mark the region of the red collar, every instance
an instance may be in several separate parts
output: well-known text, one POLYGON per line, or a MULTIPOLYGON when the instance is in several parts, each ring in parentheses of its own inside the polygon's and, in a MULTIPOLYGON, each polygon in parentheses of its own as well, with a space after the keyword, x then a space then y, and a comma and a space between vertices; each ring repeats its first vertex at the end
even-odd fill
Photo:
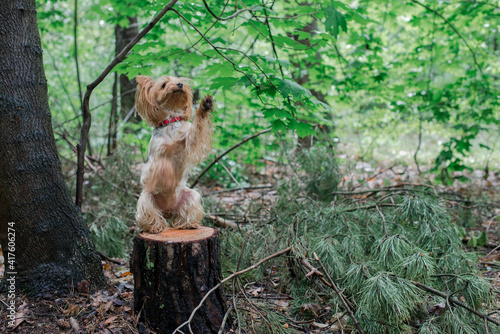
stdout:
POLYGON ((168 119, 166 119, 161 122, 156 126, 159 127, 159 128, 170 124, 176 122, 178 122, 182 120, 182 117, 179 116, 174 118, 168 119))

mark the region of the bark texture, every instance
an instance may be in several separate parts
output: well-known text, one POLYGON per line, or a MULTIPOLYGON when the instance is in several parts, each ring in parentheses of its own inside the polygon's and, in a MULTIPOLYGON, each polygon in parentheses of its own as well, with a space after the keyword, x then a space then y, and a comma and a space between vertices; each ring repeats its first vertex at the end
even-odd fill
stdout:
POLYGON ((0 242, 5 255, 8 249, 7 234, 8 222, 14 223, 15 235, 15 257, 16 285, 34 293, 50 290, 63 291, 83 280, 87 280, 93 288, 102 286, 105 281, 102 271, 100 259, 92 243, 88 229, 79 211, 73 203, 63 179, 52 130, 50 109, 48 105, 47 86, 43 65, 41 44, 36 19, 35 0, 2 0, 0 14, 0 242))
MULTIPOLYGON (((304 59, 300 62, 291 62, 296 69, 296 71, 292 71, 292 76, 295 81, 302 86, 307 85, 310 80, 308 68, 313 68, 321 62, 321 55, 318 50, 314 58, 310 58, 304 59)), ((314 135, 310 135, 302 138, 298 137, 298 146, 301 148, 310 148, 314 142, 314 135)), ((304 26, 304 28, 299 30, 313 35, 316 30, 318 30, 316 17, 313 17, 312 21, 304 26)), ((312 95, 322 102, 328 104, 323 93, 311 87, 309 89, 312 95)), ((300 43, 305 45, 310 48, 312 43, 307 39, 303 40, 299 39, 298 35, 289 35, 300 43)), ((325 114, 326 118, 332 119, 333 114, 325 114)), ((301 3, 300 6, 312 6, 308 3, 301 3)), ((328 128, 331 132, 333 129, 328 128)), ((307 123, 307 121, 301 120, 303 121, 307 123)))
MULTIPOLYGON (((195 230, 168 230, 159 234, 149 234, 143 233, 134 239, 134 249, 131 260, 131 270, 134 275, 134 307, 137 314, 141 313, 141 321, 160 333, 171 333, 180 325, 186 321, 208 291, 219 283, 222 278, 221 274, 219 240, 217 231, 208 227, 203 227, 195 230)), ((226 310, 223 294, 222 287, 212 293, 197 312, 191 323, 192 333, 203 334, 218 333, 226 310)), ((187 334, 190 330, 186 327, 181 330, 187 334)))
MULTIPOLYGON (((137 84, 135 80, 136 79, 130 80, 125 74, 119 75, 120 91, 120 113, 123 120, 135 104, 135 91, 137 84)), ((139 33, 137 17, 128 17, 129 23, 128 27, 121 27, 117 25, 115 28, 115 32, 116 46, 115 55, 118 55, 131 40, 139 33)), ((130 121, 138 123, 140 119, 137 117, 131 117, 130 121)))

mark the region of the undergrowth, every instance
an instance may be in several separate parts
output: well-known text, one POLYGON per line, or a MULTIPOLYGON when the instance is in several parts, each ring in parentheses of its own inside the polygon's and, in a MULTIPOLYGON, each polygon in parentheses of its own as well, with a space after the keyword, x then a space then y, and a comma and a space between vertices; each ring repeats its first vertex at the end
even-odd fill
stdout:
MULTIPOLYGON (((347 311, 340 301, 339 296, 317 275, 308 275, 311 266, 329 275, 343 293, 365 333, 500 333, 500 328, 490 323, 485 327, 485 320, 451 303, 447 299, 420 289, 417 282, 436 289, 476 310, 485 310, 493 305, 494 292, 489 282, 480 277, 477 256, 463 247, 459 231, 444 202, 428 187, 397 188, 356 198, 335 192, 340 178, 335 160, 327 150, 314 149, 300 154, 297 159, 288 161, 296 173, 279 186, 279 198, 271 213, 272 220, 264 224, 242 225, 239 231, 222 231, 223 266, 227 272, 245 268, 257 260, 290 246, 291 250, 287 257, 276 258, 272 263, 238 277, 237 282, 241 286, 248 282, 262 282, 292 297, 291 313, 297 321, 305 319, 300 310, 302 305, 316 303, 332 310, 347 311), (446 305, 442 309, 435 305, 446 305)), ((280 325, 277 331, 273 318, 283 324, 274 311, 261 305, 258 313, 246 318, 238 314, 241 328, 258 327, 256 332, 295 332, 280 325), (253 323, 256 317, 261 319, 259 323, 253 323)), ((352 318, 348 329, 357 334, 352 318)), ((331 311, 328 316, 333 319, 335 312, 331 311)))
POLYGON ((139 174, 133 172, 130 168, 131 164, 130 160, 131 155, 130 148, 120 147, 112 156, 107 157, 103 163, 105 169, 87 176, 90 186, 85 196, 88 200, 83 211, 83 215, 89 227, 93 241, 98 251, 110 257, 123 258, 130 247, 132 235, 128 231, 134 224, 137 199, 136 195, 139 191, 139 174))

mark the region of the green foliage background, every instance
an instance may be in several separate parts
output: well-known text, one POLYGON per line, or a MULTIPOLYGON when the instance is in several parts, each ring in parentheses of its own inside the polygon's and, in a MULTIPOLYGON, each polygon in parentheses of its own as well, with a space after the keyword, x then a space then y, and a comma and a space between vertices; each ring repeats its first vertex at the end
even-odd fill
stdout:
MULTIPOLYGON (((449 333, 484 333, 484 322, 457 308, 438 317, 424 312, 427 307, 444 301, 418 290, 411 281, 421 282, 459 296, 472 308, 488 307, 493 299, 490 285, 478 277, 475 254, 466 252, 460 243, 463 231, 454 224, 446 207, 431 191, 396 192, 364 207, 330 196, 342 177, 332 151, 349 153, 349 159, 391 160, 409 165, 416 162, 439 175, 440 182, 451 182, 451 173, 474 167, 499 167, 498 150, 500 111, 498 103, 500 94, 499 7, 496 1, 310 1, 306 3, 257 0, 237 1, 207 1, 210 10, 220 17, 230 16, 236 11, 249 8, 226 20, 213 18, 203 1, 177 2, 174 7, 182 16, 170 11, 114 70, 133 79, 138 73, 157 77, 164 74, 188 77, 201 97, 210 92, 216 100, 214 153, 219 153, 249 135, 271 127, 272 133, 257 138, 225 157, 223 163, 233 167, 238 183, 246 185, 246 165, 263 166, 266 160, 278 161, 283 142, 324 142, 310 150, 304 150, 285 163, 297 165, 296 179, 282 186, 279 201, 273 210, 273 224, 250 226, 248 230, 223 234, 224 249, 242 249, 247 255, 225 253, 226 271, 245 265, 289 244, 294 250, 279 273, 295 298, 295 309, 308 302, 339 304, 334 293, 326 293, 300 272, 300 261, 317 253, 334 279, 342 285, 355 307, 357 316, 368 333, 449 333), (296 279, 289 280, 288 274, 296 268, 296 279)), ((136 167, 144 159, 151 132, 143 122, 119 122, 119 149, 110 157, 105 157, 113 76, 109 76, 93 93, 90 104, 93 117, 90 139, 94 157, 101 157, 106 170, 87 177, 84 212, 97 246, 112 256, 125 256, 124 248, 133 220, 135 195, 139 189, 136 167)), ((78 142, 81 121, 79 90, 75 72, 74 26, 75 2, 40 0, 37 7, 55 136, 70 187, 74 188, 75 154, 71 145, 78 142)), ((114 27, 129 25, 128 17, 137 16, 141 30, 166 3, 162 1, 79 0, 78 5, 78 59, 81 75, 81 88, 95 79, 114 57, 114 27)), ((203 181, 234 188, 234 181, 214 167, 203 181)), ((282 316, 270 310, 268 316, 278 324, 282 316)), ((264 272, 249 274, 248 279, 262 279, 264 272)), ((262 329, 271 332, 283 332, 282 326, 262 329)))
MULTIPOLYGON (((156 76, 170 74, 193 78, 193 85, 201 94, 214 93, 217 103, 216 123, 218 127, 216 148, 224 147, 247 134, 251 134, 271 125, 275 132, 290 129, 302 137, 316 132, 315 124, 337 125, 329 134, 364 158, 398 156, 394 151, 401 146, 412 155, 416 148, 416 135, 421 128, 424 136, 423 150, 424 164, 433 165, 435 170, 456 171, 484 161, 479 159, 494 151, 498 140, 499 97, 498 5, 493 2, 454 1, 379 1, 361 2, 315 1, 300 5, 283 1, 269 2, 254 0, 245 2, 245 6, 252 9, 226 21, 214 20, 201 1, 192 3, 178 2, 174 7, 205 36, 207 41, 187 23, 171 11, 135 48, 116 70, 133 78, 139 73, 156 76)), ((79 128, 79 98, 74 67, 73 28, 73 2, 38 1, 39 22, 43 43, 55 127, 76 135, 79 128)), ((79 2, 78 39, 82 86, 94 79, 114 56, 114 24, 128 25, 127 16, 137 16, 141 28, 164 6, 163 2, 94 0, 79 2)), ((92 95, 93 119, 90 142, 95 146, 102 147, 107 130, 110 96, 112 80, 112 75, 92 95)), ((150 132, 141 125, 128 134, 121 133, 120 142, 138 147, 144 152, 150 132)), ((230 15, 243 4, 223 1, 210 1, 210 9, 221 17, 230 15)), ((256 163, 267 145, 250 151, 244 162, 256 163)), ((74 160, 74 154, 65 154, 70 160, 74 160)), ((119 124, 122 130, 129 125, 119 124)))

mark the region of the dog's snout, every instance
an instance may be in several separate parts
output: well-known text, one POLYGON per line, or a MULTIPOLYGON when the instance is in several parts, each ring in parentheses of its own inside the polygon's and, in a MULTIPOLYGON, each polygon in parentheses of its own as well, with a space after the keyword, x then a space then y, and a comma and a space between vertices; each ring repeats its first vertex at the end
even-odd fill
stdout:
POLYGON ((183 88, 183 83, 177 83, 177 85, 179 88, 183 88))

